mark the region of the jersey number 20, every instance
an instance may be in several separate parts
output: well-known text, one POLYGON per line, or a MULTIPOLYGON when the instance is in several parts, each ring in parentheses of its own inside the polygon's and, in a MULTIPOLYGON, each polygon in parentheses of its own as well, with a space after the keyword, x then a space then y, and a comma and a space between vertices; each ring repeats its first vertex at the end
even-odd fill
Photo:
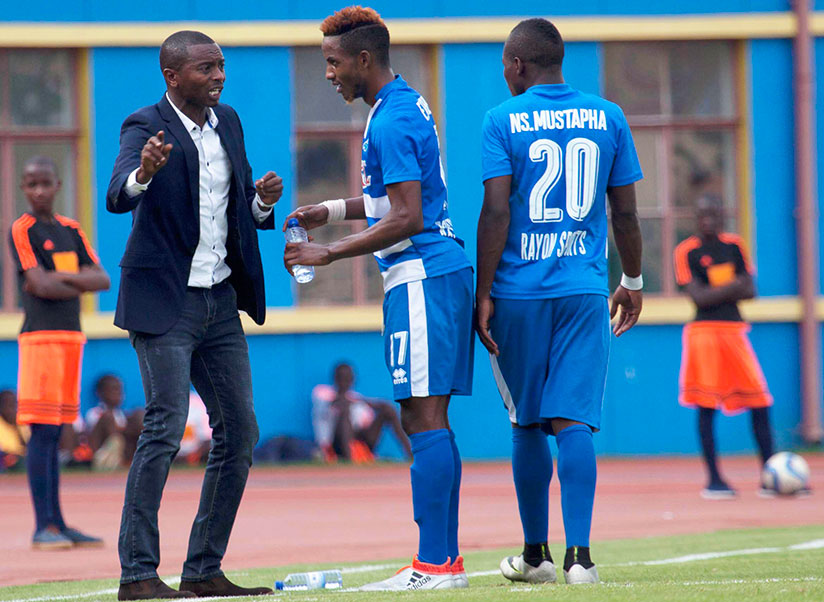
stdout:
POLYGON ((530 144, 529 155, 532 162, 546 162, 546 169, 531 190, 529 201, 529 214, 532 222, 557 222, 563 220, 563 212, 561 208, 547 206, 547 200, 552 189, 557 185, 563 170, 566 180, 566 210, 570 217, 577 221, 583 221, 592 208, 595 198, 598 175, 600 150, 596 143, 586 138, 579 137, 569 140, 564 151, 555 141, 548 139, 539 139, 530 144))

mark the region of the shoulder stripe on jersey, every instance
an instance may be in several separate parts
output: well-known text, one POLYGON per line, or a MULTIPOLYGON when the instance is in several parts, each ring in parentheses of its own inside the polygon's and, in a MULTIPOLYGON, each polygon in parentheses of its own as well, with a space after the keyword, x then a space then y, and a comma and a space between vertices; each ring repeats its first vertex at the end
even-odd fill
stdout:
POLYGON ((746 271, 751 274, 754 274, 754 267, 751 262, 749 252, 741 236, 737 234, 724 232, 719 234, 719 240, 726 244, 732 244, 737 246, 744 260, 746 271))
POLYGON ((91 260, 96 264, 100 263, 96 253, 90 244, 78 221, 72 219, 55 213, 56 220, 63 226, 73 228, 78 233, 91 260))
POLYGON ((691 281, 692 277, 691 271, 689 266, 688 257, 689 252, 701 246, 700 239, 696 236, 691 236, 682 242, 675 248, 674 255, 674 261, 676 280, 679 285, 683 286, 687 284, 691 281))
POLYGON ((32 215, 24 214, 13 223, 12 228, 12 237, 14 245, 20 260, 21 266, 24 271, 35 267, 38 265, 36 257, 34 253, 28 233, 31 227, 36 223, 36 219, 32 215))
POLYGON ((365 126, 363 138, 365 139, 367 136, 372 117, 380 105, 383 101, 383 98, 380 98, 372 107, 369 112, 365 126))

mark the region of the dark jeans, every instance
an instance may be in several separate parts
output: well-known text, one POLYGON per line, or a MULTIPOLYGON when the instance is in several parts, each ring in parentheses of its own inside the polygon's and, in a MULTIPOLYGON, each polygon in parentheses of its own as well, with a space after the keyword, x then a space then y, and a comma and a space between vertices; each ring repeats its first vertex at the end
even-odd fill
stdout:
POLYGON ((181 317, 169 331, 161 335, 130 332, 130 338, 137 353, 146 399, 144 425, 128 477, 119 540, 122 584, 156 577, 160 557, 157 513, 171 463, 178 451, 187 419, 190 381, 205 402, 213 434, 198 510, 191 532, 187 558, 183 567, 182 580, 199 581, 222 575, 220 566, 244 489, 259 433, 254 414, 247 343, 239 319, 234 289, 225 281, 211 289, 188 289, 181 317))

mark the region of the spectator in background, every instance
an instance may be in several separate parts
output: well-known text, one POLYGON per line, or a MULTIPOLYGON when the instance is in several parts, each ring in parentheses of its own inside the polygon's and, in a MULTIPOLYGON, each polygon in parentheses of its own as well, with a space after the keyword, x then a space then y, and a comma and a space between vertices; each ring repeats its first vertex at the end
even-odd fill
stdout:
POLYGON ((206 406, 199 395, 192 389, 189 395, 189 408, 183 436, 180 443, 180 449, 175 460, 190 465, 199 465, 207 462, 212 440, 212 430, 209 423, 209 418, 206 406))
POLYGON ((79 413, 73 422, 64 424, 61 430, 58 449, 58 462, 61 467, 84 468, 91 468, 94 453, 88 442, 86 423, 82 415, 79 413))
POLYGON ((0 472, 11 470, 21 470, 24 466, 23 459, 25 455, 26 446, 30 433, 28 427, 17 425, 16 419, 17 405, 16 394, 11 390, 7 389, 0 391, 0 472))
POLYGON ((334 387, 326 384, 319 384, 312 390, 313 416, 313 425, 316 441, 328 462, 334 462, 338 457, 356 462, 369 462, 374 460, 374 452, 385 425, 390 426, 402 447, 407 458, 412 459, 410 443, 402 427, 398 414, 393 406, 384 400, 368 399, 352 389, 355 378, 351 365, 341 362, 333 370, 334 387))
MULTIPOLYGON (((722 477, 717 466, 713 424, 716 411, 720 408, 726 415, 751 410, 753 432, 763 464, 773 454, 773 444, 769 418, 769 408, 773 401, 759 363, 748 338, 749 325, 742 319, 737 302, 755 297, 753 269, 740 236, 722 231, 723 207, 719 197, 704 195, 696 203, 697 233, 679 244, 674 251, 675 273, 678 284, 684 288, 696 307, 696 319, 684 327, 682 357, 679 387, 679 401, 684 406, 698 408, 698 430, 709 479, 701 494, 706 499, 727 499, 736 497, 736 492, 722 477)), ((771 493, 762 487, 761 494, 767 496, 771 493)))
POLYGON ((124 390, 122 380, 114 374, 105 374, 97 379, 94 391, 99 403, 87 412, 85 418, 86 437, 93 454, 92 467, 98 470, 114 469, 124 465, 128 466, 135 452, 138 437, 142 428, 144 411, 140 409, 126 414, 121 407, 124 400, 124 390))
POLYGON ((54 161, 42 155, 27 159, 23 167, 20 186, 30 209, 13 222, 9 236, 10 251, 17 271, 24 319, 18 341, 19 353, 17 422, 30 425, 31 430, 26 463, 36 522, 32 545, 36 549, 53 549, 103 545, 102 540, 85 534, 65 524, 60 507, 58 448, 62 426, 74 422, 78 416, 81 363, 85 338, 80 328, 79 299, 83 293, 109 289, 109 280, 87 238, 77 222, 54 212, 54 205, 61 183, 54 161))

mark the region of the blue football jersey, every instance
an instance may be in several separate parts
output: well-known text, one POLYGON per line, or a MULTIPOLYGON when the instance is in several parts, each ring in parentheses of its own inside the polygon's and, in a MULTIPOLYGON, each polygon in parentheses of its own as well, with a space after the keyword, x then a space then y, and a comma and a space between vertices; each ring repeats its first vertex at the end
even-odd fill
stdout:
POLYGON ((588 293, 608 295, 607 272, 608 229, 606 207, 606 189, 635 182, 643 177, 630 130, 620 107, 595 95, 582 93, 565 84, 535 85, 487 112, 483 126, 482 169, 484 181, 499 176, 511 175, 510 211, 511 215, 507 242, 494 278, 492 293, 494 297, 521 299, 553 298, 588 293))
POLYGON ((420 181, 422 209, 424 226, 423 231, 380 251, 374 253, 383 277, 385 292, 398 285, 449 273, 471 266, 463 250, 463 242, 456 238, 448 211, 447 194, 436 129, 433 116, 424 98, 398 75, 381 89, 369 114, 363 137, 361 170, 365 211, 369 226, 378 222, 391 208, 385 186, 406 181, 420 181))

